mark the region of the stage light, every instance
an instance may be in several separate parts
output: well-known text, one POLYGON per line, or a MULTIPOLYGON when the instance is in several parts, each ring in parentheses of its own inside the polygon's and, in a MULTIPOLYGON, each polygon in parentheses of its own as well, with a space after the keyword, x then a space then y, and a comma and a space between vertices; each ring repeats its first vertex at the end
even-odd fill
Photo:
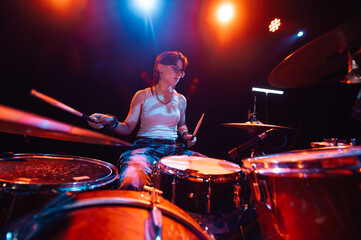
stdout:
POLYGON ((230 22, 234 15, 234 8, 232 4, 230 3, 224 3, 219 6, 217 14, 218 20, 223 23, 225 23, 230 22))
POLYGON ((13 239, 13 234, 11 232, 7 232, 6 236, 6 240, 10 240, 13 239))
POLYGON ((49 0, 47 4, 49 4, 55 9, 59 11, 65 11, 71 7, 72 3, 72 1, 70 0, 51 0, 50 2, 49 0))
POLYGON ((52 18, 57 19, 63 24, 67 21, 69 21, 76 20, 86 7, 88 4, 88 0, 81 0, 77 1, 67 0, 46 0, 41 1, 36 1, 39 5, 38 11, 42 11, 46 14, 47 14, 52 18))
POLYGON ((269 26, 269 30, 270 32, 274 32, 278 30, 281 24, 281 20, 278 18, 274 18, 276 19, 272 20, 269 26))
POLYGON ((149 12, 150 11, 153 9, 154 9, 155 5, 155 0, 136 0, 137 2, 138 7, 145 11, 149 12))
POLYGON ((267 89, 263 88, 254 87, 253 86, 252 91, 261 92, 263 92, 267 94, 269 94, 269 93, 282 95, 285 92, 278 90, 267 89))
POLYGON ((305 34, 304 33, 303 31, 299 31, 297 35, 297 37, 301 37, 305 34))

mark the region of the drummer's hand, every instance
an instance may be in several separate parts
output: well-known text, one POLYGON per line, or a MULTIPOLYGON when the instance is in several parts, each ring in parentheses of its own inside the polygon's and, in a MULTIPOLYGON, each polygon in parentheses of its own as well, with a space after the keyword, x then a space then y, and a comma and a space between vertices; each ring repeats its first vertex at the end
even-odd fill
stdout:
POLYGON ((105 114, 95 113, 90 116, 90 118, 95 122, 88 121, 88 124, 92 127, 98 129, 100 129, 104 127, 104 125, 111 123, 113 119, 113 116, 111 115, 105 114))
POLYGON ((184 133, 183 139, 186 141, 187 145, 188 148, 194 145, 195 145, 195 144, 197 141, 196 137, 193 138, 193 135, 188 133, 186 133, 185 135, 184 133))

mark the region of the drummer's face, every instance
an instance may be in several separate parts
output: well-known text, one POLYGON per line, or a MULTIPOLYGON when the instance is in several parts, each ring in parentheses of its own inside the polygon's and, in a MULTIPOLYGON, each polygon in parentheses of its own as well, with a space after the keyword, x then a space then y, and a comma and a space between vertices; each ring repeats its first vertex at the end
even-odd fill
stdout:
POLYGON ((165 80, 169 85, 174 86, 178 83, 178 82, 184 75, 185 74, 183 70, 183 62, 180 60, 178 60, 176 64, 170 65, 159 64, 160 79, 163 80, 165 80))

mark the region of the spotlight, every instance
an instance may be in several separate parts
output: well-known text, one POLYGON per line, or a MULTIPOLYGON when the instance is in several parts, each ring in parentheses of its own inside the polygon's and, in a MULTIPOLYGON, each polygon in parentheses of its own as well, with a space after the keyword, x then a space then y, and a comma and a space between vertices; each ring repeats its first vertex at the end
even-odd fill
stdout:
POLYGON ((269 26, 269 30, 270 32, 274 32, 278 30, 281 24, 281 20, 278 18, 274 18, 276 19, 272 20, 269 26))
POLYGON ((299 31, 297 35, 297 37, 301 37, 305 34, 304 33, 303 31, 299 31))
POLYGON ((233 18, 234 12, 234 8, 232 4, 230 3, 223 3, 219 8, 217 14, 218 20, 224 23, 230 22, 229 21, 233 18))
POLYGON ((148 12, 152 10, 155 6, 155 0, 137 0, 137 4, 139 7, 140 8, 145 11, 149 11, 148 12))

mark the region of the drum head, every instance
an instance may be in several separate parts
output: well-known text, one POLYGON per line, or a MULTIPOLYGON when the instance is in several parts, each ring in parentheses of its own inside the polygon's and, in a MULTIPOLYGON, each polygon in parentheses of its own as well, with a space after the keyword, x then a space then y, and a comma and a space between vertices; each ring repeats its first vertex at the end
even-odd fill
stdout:
POLYGON ((252 158, 244 159, 242 169, 246 172, 251 172, 255 171, 259 174, 294 175, 298 177, 306 176, 308 177, 312 176, 319 177, 325 176, 325 174, 334 174, 347 175, 356 173, 360 173, 361 165, 360 161, 361 153, 361 146, 354 147, 335 147, 301 150, 279 154, 275 154, 252 158))
MULTIPOLYGON (((78 193, 53 205, 49 205, 33 216, 28 216, 5 228, 0 235, 15 236, 19 239, 60 239, 64 240, 77 239, 146 239, 147 227, 150 220, 150 212, 152 209, 152 204, 149 192, 142 192, 114 190, 103 190, 101 191, 95 191, 78 193)), ((165 200, 159 196, 156 206, 162 213, 162 239, 210 239, 203 229, 185 212, 178 207, 165 200)))
POLYGON ((0 158, 0 181, 4 187, 5 185, 7 190, 45 190, 56 189, 60 191, 79 191, 97 188, 108 184, 118 179, 118 169, 112 164, 99 160, 81 157, 59 155, 41 154, 15 154, 9 157, 0 158))
POLYGON ((160 159, 160 167, 169 171, 174 171, 182 175, 187 175, 199 177, 218 177, 221 175, 227 175, 232 174, 239 173, 241 170, 240 166, 234 163, 223 160, 216 159, 212 158, 182 155, 180 156, 171 156, 160 159))

